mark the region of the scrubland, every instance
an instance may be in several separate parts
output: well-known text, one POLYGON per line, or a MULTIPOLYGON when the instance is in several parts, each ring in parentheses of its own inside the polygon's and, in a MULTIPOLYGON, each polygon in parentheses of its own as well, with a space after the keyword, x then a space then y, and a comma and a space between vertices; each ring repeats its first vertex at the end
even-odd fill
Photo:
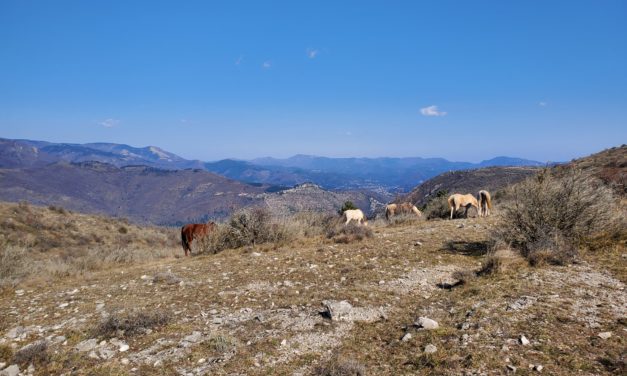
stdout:
POLYGON ((213 235, 195 245, 193 257, 183 257, 176 229, 138 227, 118 219, 80 215, 57 208, 37 208, 27 205, 2 204, 2 293, 0 303, 0 363, 31 374, 148 375, 178 374, 247 375, 384 375, 434 374, 438 375, 547 374, 625 374, 627 323, 625 208, 620 197, 592 178, 575 174, 554 177, 548 173, 503 191, 490 217, 443 220, 434 202, 431 219, 399 218, 392 221, 371 220, 368 226, 343 226, 338 217, 309 213, 276 218, 259 208, 241 212, 219 226, 213 235), (426 326, 424 317, 437 322, 437 327, 426 326), (61 263, 60 272, 49 263, 61 263))

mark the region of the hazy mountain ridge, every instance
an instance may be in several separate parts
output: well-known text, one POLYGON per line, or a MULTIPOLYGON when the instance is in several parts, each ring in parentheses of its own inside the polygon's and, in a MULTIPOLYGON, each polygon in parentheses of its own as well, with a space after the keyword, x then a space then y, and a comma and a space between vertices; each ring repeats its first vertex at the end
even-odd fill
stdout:
POLYGON ((107 143, 91 143, 83 144, 61 143, 53 143, 42 141, 0 139, 0 167, 31 167, 60 161, 73 162, 96 161, 120 167, 128 165, 144 165, 168 169, 202 168, 201 162, 188 160, 154 146, 138 148, 123 144, 107 143), (10 158, 20 155, 22 163, 17 163, 10 158))
POLYGON ((262 158, 254 159, 252 163, 268 167, 299 168, 314 171, 322 171, 349 176, 365 185, 384 187, 388 189, 400 188, 407 191, 423 181, 447 171, 458 170, 464 170, 492 166, 543 166, 544 163, 530 160, 502 156, 476 163, 464 162, 452 162, 442 158, 422 158, 418 157, 398 158, 387 157, 377 158, 333 158, 304 155, 297 155, 286 159, 262 158))
POLYGON ((317 186, 297 186, 284 193, 282 188, 265 184, 247 184, 199 169, 169 170, 139 165, 119 167, 105 163, 92 161, 71 163, 61 161, 43 166, 15 169, 0 169, 0 200, 14 202, 27 201, 36 205, 54 205, 85 213, 95 213, 128 218, 138 223, 147 223, 163 225, 176 225, 187 222, 201 222, 211 219, 217 220, 226 218, 235 211, 250 206, 268 207, 275 214, 286 214, 301 210, 335 213, 345 201, 351 200, 369 214, 390 198, 382 194, 363 191, 337 192, 327 191, 317 186))
POLYGON ((52 143, 41 141, 0 139, 0 167, 14 168, 40 166, 59 161, 73 162, 98 161, 120 167, 128 165, 145 165, 165 169, 202 168, 229 178, 246 182, 285 186, 289 187, 308 182, 312 182, 326 189, 344 190, 365 189, 393 192, 409 190, 422 182, 443 172, 491 166, 538 166, 544 163, 517 158, 499 157, 477 163, 461 162, 452 162, 442 158, 333 158, 302 155, 296 155, 288 159, 260 158, 249 161, 228 159, 212 162, 203 162, 195 160, 187 160, 174 154, 153 146, 138 148, 123 144, 105 143, 72 144, 66 143, 52 143))

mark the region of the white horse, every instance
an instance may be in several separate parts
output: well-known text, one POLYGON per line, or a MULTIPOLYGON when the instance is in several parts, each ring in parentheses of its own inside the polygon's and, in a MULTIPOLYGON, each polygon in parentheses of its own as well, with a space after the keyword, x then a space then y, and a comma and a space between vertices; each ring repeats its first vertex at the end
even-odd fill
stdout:
POLYGON ((448 205, 451 211, 450 214, 450 219, 452 219, 455 212, 461 207, 465 208, 464 214, 466 215, 468 210, 470 206, 474 206, 479 213, 479 207, 477 199, 471 194, 464 194, 466 195, 458 194, 452 194, 448 199, 448 205))
POLYGON ((354 220, 359 224, 367 225, 367 220, 363 212, 359 209, 350 209, 343 212, 343 217, 346 221, 345 224, 347 226, 350 221, 354 220))
POLYGON ((480 190, 478 194, 479 208, 479 216, 482 217, 486 217, 490 215, 490 210, 492 209, 491 196, 489 192, 485 190, 480 190))

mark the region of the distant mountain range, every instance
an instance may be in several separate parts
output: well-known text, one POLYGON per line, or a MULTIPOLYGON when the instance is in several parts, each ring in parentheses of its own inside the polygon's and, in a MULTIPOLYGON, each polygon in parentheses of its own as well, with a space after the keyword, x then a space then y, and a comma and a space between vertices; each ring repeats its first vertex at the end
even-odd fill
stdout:
MULTIPOLYGON (((335 213, 345 201, 352 201, 370 216, 381 211, 384 204, 396 198, 423 204, 440 191, 475 192, 479 189, 498 190, 534 174, 543 163, 513 158, 501 157, 479 163, 452 162, 438 158, 327 158, 301 155, 286 159, 263 158, 252 161, 223 160, 216 162, 189 161, 156 147, 136 148, 127 145, 98 143, 78 145, 74 144, 57 144, 37 141, 0 139, 0 200, 15 202, 25 200, 38 205, 54 205, 86 213, 98 213, 129 218, 136 222, 169 225, 212 219, 223 219, 236 210, 251 206, 266 207, 275 214, 281 215, 304 211, 335 213), (414 189, 404 196, 392 192, 403 184, 414 189), (420 184, 425 179, 439 173, 443 168, 447 171, 420 184)), ((577 161, 577 165, 606 181, 621 193, 625 190, 624 158, 627 148, 622 146, 577 161)))
POLYGON ((16 202, 24 200, 37 205, 54 205, 85 213, 96 213, 132 219, 134 222, 164 225, 179 225, 183 223, 223 219, 238 209, 251 206, 265 207, 275 214, 286 214, 305 210, 334 213, 349 199, 370 214, 382 206, 388 197, 369 192, 354 191, 342 192, 329 192, 311 183, 284 190, 268 185, 238 182, 200 169, 167 170, 144 166, 132 166, 118 167, 104 163, 91 161, 76 163, 56 162, 43 166, 12 169, 0 169, 0 200, 16 202))
POLYGON ((203 169, 239 181, 289 187, 308 182, 314 183, 326 189, 343 190, 367 189, 379 192, 398 192, 408 191, 420 183, 443 172, 494 166, 543 166, 543 162, 507 157, 499 157, 477 163, 461 162, 452 162, 442 158, 332 158, 302 155, 297 155, 287 159, 261 158, 250 161, 227 159, 215 162, 204 162, 197 160, 188 160, 154 146, 137 148, 121 144, 105 143, 72 144, 25 140, 0 139, 0 168, 20 168, 41 166, 62 161, 73 163, 89 161, 97 161, 119 167, 134 165, 142 165, 164 169, 174 170, 192 168, 203 169))

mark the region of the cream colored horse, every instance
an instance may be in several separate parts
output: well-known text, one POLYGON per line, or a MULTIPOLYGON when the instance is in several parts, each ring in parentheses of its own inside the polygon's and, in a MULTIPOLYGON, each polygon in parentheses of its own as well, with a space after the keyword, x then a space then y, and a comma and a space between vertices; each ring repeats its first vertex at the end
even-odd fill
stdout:
POLYGON ((348 225, 349 221, 355 220, 358 224, 362 224, 367 226, 367 220, 363 212, 359 209, 350 209, 343 212, 343 218, 346 220, 345 225, 348 225))
POLYGON ((479 208, 479 216, 482 217, 486 217, 490 215, 490 212, 492 208, 491 196, 489 192, 485 190, 480 190, 478 194, 479 208))
POLYGON ((418 218, 422 217, 422 212, 415 206, 409 202, 406 202, 398 204, 387 204, 385 214, 387 221, 391 217, 397 214, 408 214, 413 212, 418 218))
POLYGON ((461 207, 466 208, 464 213, 466 216, 469 206, 474 206, 479 213, 479 207, 477 199, 471 194, 464 194, 466 195, 458 194, 454 194, 448 197, 448 205, 451 211, 450 215, 450 219, 453 219, 453 214, 461 207))

